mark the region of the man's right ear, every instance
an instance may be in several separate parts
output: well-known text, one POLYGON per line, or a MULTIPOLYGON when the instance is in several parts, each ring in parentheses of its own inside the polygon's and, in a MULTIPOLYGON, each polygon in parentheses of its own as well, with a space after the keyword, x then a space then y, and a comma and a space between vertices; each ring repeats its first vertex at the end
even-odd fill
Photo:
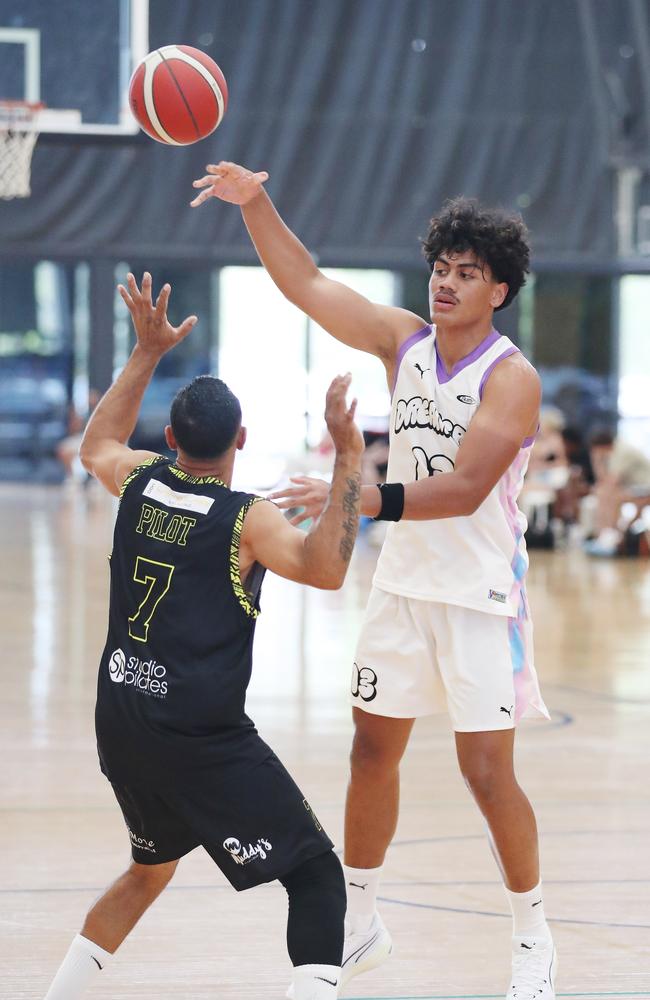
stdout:
POLYGON ((237 450, 241 450, 244 448, 247 438, 247 431, 246 427, 242 426, 239 430, 236 441, 236 446, 237 450))

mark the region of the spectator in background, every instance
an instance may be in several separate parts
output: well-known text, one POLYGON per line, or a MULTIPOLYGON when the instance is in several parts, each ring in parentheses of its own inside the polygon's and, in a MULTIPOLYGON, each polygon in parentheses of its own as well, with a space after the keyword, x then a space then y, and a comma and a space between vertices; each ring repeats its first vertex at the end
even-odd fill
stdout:
POLYGON ((363 430, 365 448, 362 458, 362 480, 367 483, 382 483, 386 481, 386 477, 388 462, 389 436, 388 427, 384 430, 363 430))
POLYGON ((565 452, 570 468, 579 473, 582 481, 588 490, 596 483, 590 455, 589 448, 581 431, 572 426, 565 426, 561 432, 565 452))
POLYGON ((627 525, 621 521, 621 506, 628 501, 634 503, 637 511, 650 502, 650 459, 644 452, 616 436, 611 429, 600 429, 592 434, 590 442, 590 456, 595 477, 596 521, 597 537, 584 545, 588 553, 597 556, 613 556, 618 553, 627 525))
POLYGON ((57 457, 65 469, 66 479, 75 479, 84 483, 90 482, 90 478, 86 473, 79 458, 79 450, 85 426, 100 397, 98 390, 90 388, 88 396, 88 412, 85 418, 80 415, 75 408, 74 404, 69 405, 67 435, 57 443, 56 453, 57 457))
MULTIPOLYGON (((366 483, 385 483, 388 465, 389 441, 388 420, 380 422, 386 427, 376 426, 372 429, 363 429, 363 434, 365 449, 362 455, 361 464, 362 481, 366 483)), ((361 517, 359 531, 370 545, 380 548, 385 538, 387 526, 386 522, 377 521, 369 517, 361 517)))
POLYGON ((561 431, 564 451, 569 470, 569 476, 565 486, 558 490, 554 507, 554 515, 561 520, 564 525, 568 526, 577 525, 580 520, 580 509, 583 498, 589 494, 593 487, 595 480, 588 447, 580 430, 571 426, 564 426, 561 431))
POLYGON ((568 469, 568 462, 562 432, 565 425, 565 420, 561 411, 554 406, 543 406, 540 412, 538 432, 532 450, 527 475, 531 482, 558 482, 566 478, 566 473, 561 476, 548 476, 549 469, 568 469))
POLYGON ((557 508, 558 500, 570 479, 570 470, 562 434, 564 426, 564 416, 556 407, 546 406, 540 411, 539 428, 531 453, 529 464, 519 502, 527 518, 529 526, 526 536, 527 543, 530 547, 553 548, 556 536, 563 528, 557 508))
POLYGON ((566 425, 563 413, 557 407, 547 406, 540 412, 540 428, 534 445, 522 495, 525 512, 529 520, 528 542, 532 546, 552 548, 560 536, 571 541, 576 535, 583 539, 585 532, 578 525, 582 521, 581 512, 582 501, 591 491, 595 481, 589 449, 580 430, 566 425))

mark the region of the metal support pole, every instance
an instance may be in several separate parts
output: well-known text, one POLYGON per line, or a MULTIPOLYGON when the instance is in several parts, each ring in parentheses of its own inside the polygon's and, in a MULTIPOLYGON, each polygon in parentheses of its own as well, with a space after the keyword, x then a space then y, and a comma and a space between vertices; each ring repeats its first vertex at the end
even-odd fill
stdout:
POLYGON ((635 166, 622 166, 617 170, 616 179, 616 198, 615 221, 617 236, 617 251, 619 258, 631 257, 637 254, 636 236, 637 193, 642 174, 640 168, 635 166))

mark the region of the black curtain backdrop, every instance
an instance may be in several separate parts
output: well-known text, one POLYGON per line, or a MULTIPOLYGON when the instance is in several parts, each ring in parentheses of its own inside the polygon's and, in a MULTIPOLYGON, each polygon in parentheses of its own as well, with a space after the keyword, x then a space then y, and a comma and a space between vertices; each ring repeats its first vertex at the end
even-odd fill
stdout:
MULTIPOLYGON (((151 0, 150 47, 182 42, 204 49, 221 65, 230 86, 230 107, 223 123, 209 139, 185 148, 165 147, 144 136, 115 140, 42 136, 34 155, 31 199, 0 203, 0 256, 154 259, 168 258, 209 263, 253 262, 255 258, 236 207, 214 203, 190 210, 191 180, 203 173, 205 163, 227 158, 270 173, 268 189, 284 217, 322 264, 410 268, 421 264, 419 241, 430 217, 447 197, 462 194, 521 210, 532 232, 536 262, 600 267, 615 256, 614 201, 616 163, 642 161, 650 145, 650 86, 647 75, 649 0, 183 0, 151 0)), ((60 17, 73 17, 79 0, 56 0, 60 17)), ((103 44, 100 37, 89 39, 88 72, 92 72, 92 44, 103 44)), ((62 53, 63 65, 79 53, 62 53)))

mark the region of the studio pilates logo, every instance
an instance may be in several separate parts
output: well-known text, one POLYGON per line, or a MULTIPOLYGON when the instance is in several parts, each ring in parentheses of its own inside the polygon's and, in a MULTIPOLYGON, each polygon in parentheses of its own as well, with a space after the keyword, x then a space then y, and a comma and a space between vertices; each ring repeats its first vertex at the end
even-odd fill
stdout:
POLYGON ((123 683, 125 675, 126 658, 122 649, 116 649, 112 654, 109 660, 109 672, 111 680, 116 683, 123 683))
POLYGON ((167 668, 153 659, 141 660, 136 656, 130 656, 127 662, 124 651, 118 647, 111 655, 108 662, 109 674, 112 681, 117 684, 134 687, 138 692, 164 699, 168 691, 167 668))

